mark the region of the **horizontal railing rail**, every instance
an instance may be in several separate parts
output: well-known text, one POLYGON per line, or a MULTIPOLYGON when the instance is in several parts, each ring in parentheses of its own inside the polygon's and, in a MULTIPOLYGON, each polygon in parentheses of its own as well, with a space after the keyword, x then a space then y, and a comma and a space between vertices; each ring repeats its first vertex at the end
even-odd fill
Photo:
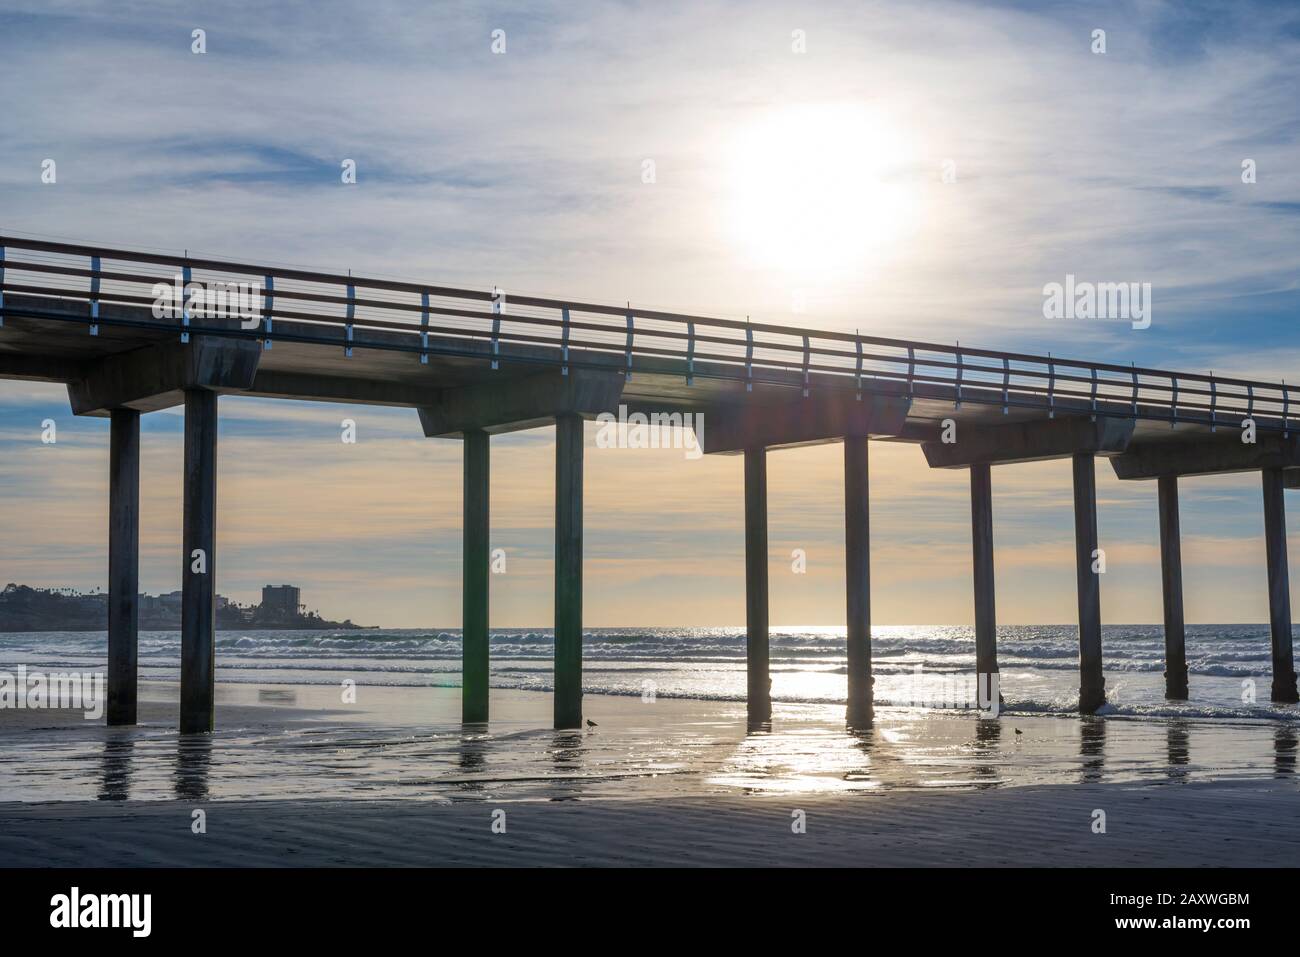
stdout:
POLYGON ((1261 429, 1289 432, 1295 395, 1285 384, 864 335, 529 296, 273 266, 0 236, 0 324, 6 314, 86 323, 92 335, 101 327, 172 328, 184 339, 196 334, 258 339, 269 349, 277 340, 358 349, 410 352, 424 362, 432 355, 563 366, 620 367, 635 377, 640 359, 677 359, 683 376, 788 385, 790 373, 801 374, 805 392, 826 383, 868 391, 950 399, 954 402, 1083 413, 1236 428, 1248 417, 1261 429), (87 303, 84 317, 13 304, 12 295, 62 298, 87 303), (151 307, 149 320, 101 314, 103 305, 151 307), (241 317, 241 326, 204 324, 214 314, 241 317), (306 323, 321 335, 275 326, 278 320, 306 323), (541 353, 501 350, 512 345, 545 347, 541 353), (384 339, 358 337, 359 330, 387 333, 384 339), (159 303, 176 307, 162 318, 157 315, 159 303))

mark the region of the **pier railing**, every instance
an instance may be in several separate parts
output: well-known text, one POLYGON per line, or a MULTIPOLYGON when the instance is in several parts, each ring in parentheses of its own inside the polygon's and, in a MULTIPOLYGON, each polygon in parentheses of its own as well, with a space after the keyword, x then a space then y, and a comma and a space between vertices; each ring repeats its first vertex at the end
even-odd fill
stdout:
POLYGON ((790 384, 790 372, 867 392, 934 396, 937 387, 954 400, 1009 408, 1100 410, 1107 415, 1234 428, 1250 417, 1263 429, 1289 433, 1295 390, 1283 384, 982 349, 538 297, 244 263, 0 236, 0 322, 7 315, 85 323, 93 334, 101 327, 172 328, 181 338, 196 333, 256 339, 271 345, 278 339, 343 348, 407 351, 422 362, 432 354, 580 366, 599 355, 601 369, 616 364, 636 373, 640 359, 679 360, 683 375, 790 384), (204 315, 179 307, 165 319, 101 315, 102 305, 154 307, 160 284, 169 288, 233 289, 242 285, 256 296, 251 318, 238 326, 205 324, 204 315), (85 317, 5 303, 5 295, 49 296, 86 303, 85 317), (510 353, 510 345, 533 347, 526 356, 510 353))

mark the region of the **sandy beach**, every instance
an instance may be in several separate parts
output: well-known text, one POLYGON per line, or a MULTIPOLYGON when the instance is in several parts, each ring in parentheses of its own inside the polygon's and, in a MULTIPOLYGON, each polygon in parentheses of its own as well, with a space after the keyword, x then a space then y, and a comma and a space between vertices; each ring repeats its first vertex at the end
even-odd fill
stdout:
POLYGON ((1296 733, 1279 723, 1010 715, 993 721, 938 711, 882 708, 871 734, 846 735, 838 708, 788 705, 778 709, 770 733, 745 734, 743 707, 735 703, 590 695, 586 712, 597 724, 580 734, 551 731, 547 694, 494 690, 491 727, 461 728, 456 688, 358 688, 357 704, 343 705, 333 687, 219 684, 216 734, 182 738, 174 731, 175 685, 145 682, 140 727, 115 730, 68 712, 0 712, 0 866, 716 865, 938 866, 1272 866, 1293 864, 1300 854, 1300 791, 1295 774, 1296 733), (207 831, 194 834, 195 812, 202 810, 207 831))
POLYGON ((6 804, 0 807, 0 865, 81 866, 817 866, 1255 867, 1292 866, 1300 856, 1300 796, 1293 786, 1194 784, 1160 790, 1115 786, 1053 786, 942 794, 891 793, 864 800, 841 795, 816 795, 507 804, 295 800, 207 804, 207 834, 191 833, 192 804, 185 802, 6 804), (1108 833, 1091 833, 1092 813, 1099 808, 1107 811, 1108 833), (505 834, 492 831, 495 810, 505 810, 505 834), (793 813, 806 814, 806 833, 792 832, 793 813))

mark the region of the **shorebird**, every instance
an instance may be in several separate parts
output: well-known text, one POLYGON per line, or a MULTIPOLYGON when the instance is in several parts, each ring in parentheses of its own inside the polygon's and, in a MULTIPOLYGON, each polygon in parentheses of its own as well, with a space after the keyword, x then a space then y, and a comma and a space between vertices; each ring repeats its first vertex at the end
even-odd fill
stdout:
POLYGON ((598 726, 597 723, 588 718, 586 722, 587 727, 594 728, 598 726))

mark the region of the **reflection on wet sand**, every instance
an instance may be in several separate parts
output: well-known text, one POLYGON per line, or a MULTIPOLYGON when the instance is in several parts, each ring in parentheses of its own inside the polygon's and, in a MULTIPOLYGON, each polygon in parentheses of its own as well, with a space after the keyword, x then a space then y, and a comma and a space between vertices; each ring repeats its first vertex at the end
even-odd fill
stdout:
POLYGON ((1167 777, 1171 782, 1179 783, 1187 780, 1189 775, 1190 748, 1189 743, 1189 729, 1185 720, 1179 719, 1170 719, 1166 726, 1167 777))
POLYGON ((107 801, 127 800, 130 796, 131 765, 134 748, 134 740, 129 729, 110 729, 105 741, 101 762, 101 780, 96 799, 107 801))
POLYGON ((208 783, 212 752, 212 736, 207 734, 187 734, 178 736, 176 760, 173 778, 174 782, 174 791, 177 798, 188 800, 205 800, 208 796, 208 783))
POLYGON ((1002 734, 1002 725, 1000 719, 976 718, 974 742, 972 749, 975 759, 971 768, 971 776, 977 788, 984 789, 996 787, 1001 783, 1001 776, 996 761, 1001 748, 1002 734))
MULTIPOLYGON (((485 770, 487 762, 486 758, 489 741, 488 725, 484 723, 463 723, 457 749, 457 767, 468 775, 473 775, 485 770)), ((479 792, 484 790, 484 781, 474 779, 468 779, 460 782, 459 787, 466 792, 479 792)))
POLYGON ((1080 754, 1082 759, 1081 770, 1081 779, 1083 783, 1100 783, 1103 779, 1105 757, 1106 719, 1092 716, 1085 716, 1080 719, 1080 754))
POLYGON ((862 726, 848 731, 852 750, 862 755, 862 765, 846 770, 844 776, 844 781, 870 782, 872 778, 873 764, 873 750, 877 742, 874 730, 868 726, 862 726))
POLYGON ((1283 778, 1294 775, 1296 766, 1297 748, 1297 734, 1295 728, 1288 726, 1280 726, 1275 729, 1274 738, 1274 753, 1275 757, 1274 766, 1276 777, 1283 778))
POLYGON ((556 772, 554 784, 558 793, 554 794, 551 799, 557 801, 570 800, 581 796, 584 782, 580 773, 583 769, 583 732, 579 730, 558 730, 553 732, 550 753, 551 761, 556 772))

